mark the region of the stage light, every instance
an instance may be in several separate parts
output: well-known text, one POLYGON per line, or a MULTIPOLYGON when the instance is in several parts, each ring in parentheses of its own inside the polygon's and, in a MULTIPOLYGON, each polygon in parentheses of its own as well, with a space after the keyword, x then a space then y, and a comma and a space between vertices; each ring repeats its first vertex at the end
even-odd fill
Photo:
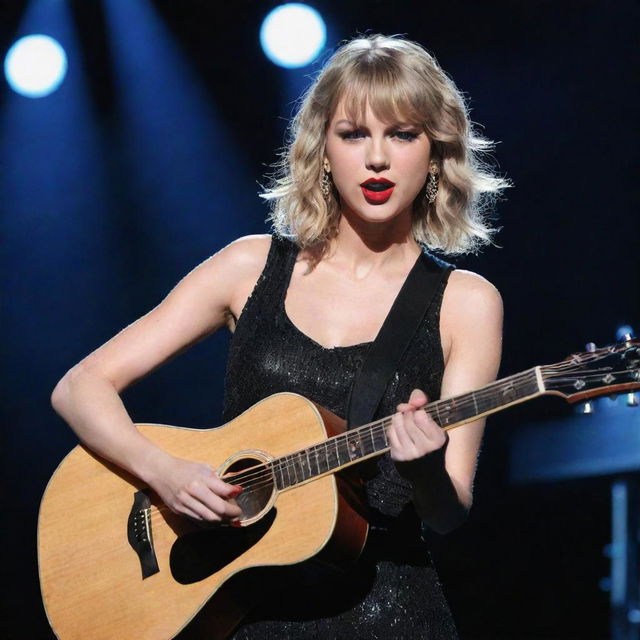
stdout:
POLYGON ((629 325, 622 325, 617 329, 616 334, 616 339, 619 341, 625 340, 627 336, 634 336, 635 334, 632 327, 629 325))
POLYGON ((299 68, 311 63, 320 53, 326 42, 326 27, 319 13, 310 6, 300 3, 287 3, 272 10, 263 21, 260 31, 260 42, 266 56, 277 65, 287 68, 299 68))
POLYGON ((67 59, 64 49, 57 41, 47 35, 31 35, 22 38, 15 42, 9 50, 5 58, 4 69, 7 81, 13 90, 26 97, 37 98, 47 96, 58 88, 64 79, 67 69, 67 59))

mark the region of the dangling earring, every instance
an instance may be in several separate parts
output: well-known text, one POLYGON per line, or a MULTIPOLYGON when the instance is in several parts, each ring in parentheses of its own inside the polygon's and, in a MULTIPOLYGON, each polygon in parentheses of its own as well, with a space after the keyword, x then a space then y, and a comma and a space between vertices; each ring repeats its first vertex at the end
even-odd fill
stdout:
POLYGON ((435 202, 438 191, 439 183, 439 170, 436 164, 431 164, 430 169, 426 184, 425 193, 425 198, 428 204, 432 204, 435 202))
POLYGON ((330 174, 325 165, 324 169, 323 174, 321 181, 321 190, 324 200, 328 202, 331 196, 331 181, 330 174))

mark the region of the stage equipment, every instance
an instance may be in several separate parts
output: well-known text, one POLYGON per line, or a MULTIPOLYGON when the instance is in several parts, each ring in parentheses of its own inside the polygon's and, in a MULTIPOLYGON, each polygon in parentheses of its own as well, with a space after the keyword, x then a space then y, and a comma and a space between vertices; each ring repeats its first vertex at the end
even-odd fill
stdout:
MULTIPOLYGON (((528 425, 519 430, 512 441, 510 451, 510 479, 517 484, 556 481, 597 476, 611 477, 611 543, 608 547, 611 563, 610 568, 611 640, 640 640, 640 411, 636 394, 631 391, 614 398, 604 398, 597 401, 589 400, 579 407, 574 417, 528 425)), ((595 344, 588 343, 587 352, 596 352, 595 344)), ((603 375, 615 377, 615 373, 603 371, 603 375)), ((631 345, 631 337, 628 333, 624 338, 631 345)))

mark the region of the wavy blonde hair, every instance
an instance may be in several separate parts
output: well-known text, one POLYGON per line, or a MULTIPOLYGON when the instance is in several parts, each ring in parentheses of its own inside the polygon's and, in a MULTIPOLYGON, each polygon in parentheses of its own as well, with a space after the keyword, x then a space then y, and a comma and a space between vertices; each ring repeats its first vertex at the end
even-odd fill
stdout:
POLYGON ((347 115, 354 122, 363 122, 368 104, 377 118, 387 123, 406 122, 423 129, 431 141, 431 158, 439 167, 439 187, 435 202, 430 204, 424 199, 424 189, 413 202, 413 237, 429 248, 451 254, 475 252, 483 245, 490 243, 495 230, 487 223, 486 214, 496 196, 509 185, 508 181, 493 174, 480 157, 493 149, 493 143, 474 132, 463 95, 434 59, 421 45, 398 36, 385 36, 377 34, 351 40, 338 49, 303 95, 297 112, 289 124, 285 149, 280 152, 270 184, 260 195, 271 203, 270 218, 278 234, 294 239, 301 248, 314 248, 323 255, 331 239, 336 236, 340 214, 339 195, 334 187, 327 201, 323 196, 321 186, 327 127, 340 101, 344 96, 347 115))

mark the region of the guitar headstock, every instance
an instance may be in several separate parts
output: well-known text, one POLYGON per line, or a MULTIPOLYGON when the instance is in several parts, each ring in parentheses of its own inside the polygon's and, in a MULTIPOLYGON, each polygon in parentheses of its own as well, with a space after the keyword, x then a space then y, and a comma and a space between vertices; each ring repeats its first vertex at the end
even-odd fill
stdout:
POLYGON ((573 354, 563 361, 553 365, 541 366, 540 370, 546 391, 563 397, 569 402, 579 402, 593 397, 623 393, 629 393, 640 388, 640 339, 628 339, 617 344, 580 353, 573 354))

